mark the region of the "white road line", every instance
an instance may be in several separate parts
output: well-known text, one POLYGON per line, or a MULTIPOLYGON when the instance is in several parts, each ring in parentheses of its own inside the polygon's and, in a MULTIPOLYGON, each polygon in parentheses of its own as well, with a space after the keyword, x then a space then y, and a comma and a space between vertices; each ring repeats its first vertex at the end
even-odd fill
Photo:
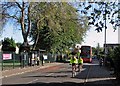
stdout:
POLYGON ((22 73, 17 73, 9 75, 4 76, 1 78, 10 77, 16 75, 24 74, 26 72, 20 72, 22 73))
POLYGON ((84 81, 84 84, 86 84, 87 80, 88 79, 91 67, 91 65, 88 71, 87 75, 84 81))
POLYGON ((33 80, 27 83, 29 84, 34 82, 38 80, 39 79, 34 79, 36 80, 33 80))
POLYGON ((49 76, 55 73, 49 73, 51 74, 47 74, 46 76, 49 76))

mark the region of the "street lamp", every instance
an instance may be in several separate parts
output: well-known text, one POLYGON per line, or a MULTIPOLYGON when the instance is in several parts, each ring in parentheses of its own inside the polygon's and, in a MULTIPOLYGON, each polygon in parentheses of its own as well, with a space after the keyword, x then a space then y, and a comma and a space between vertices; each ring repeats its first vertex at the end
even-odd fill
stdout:
POLYGON ((104 45, 104 52, 105 56, 104 61, 105 61, 107 53, 106 50, 106 28, 107 30, 106 21, 106 10, 107 12, 106 7, 106 3, 104 3, 105 5, 105 32, 104 45))
POLYGON ((106 28, 107 30, 106 21, 106 2, 105 4, 105 37, 104 41, 105 47, 104 45, 105 49, 105 57, 106 55, 106 28))

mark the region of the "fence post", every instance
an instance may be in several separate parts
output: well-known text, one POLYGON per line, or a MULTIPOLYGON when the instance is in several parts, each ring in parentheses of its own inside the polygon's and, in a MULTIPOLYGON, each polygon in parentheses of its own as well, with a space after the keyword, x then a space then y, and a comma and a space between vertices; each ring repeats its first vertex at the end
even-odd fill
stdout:
POLYGON ((0 70, 3 70, 3 54, 4 53, 0 52, 0 61, 2 69, 0 70))
POLYGON ((12 52, 13 62, 13 70, 15 66, 15 54, 16 53, 12 52))
POLYGON ((4 63, 3 58, 3 51, 2 54, 2 71, 3 69, 3 61, 4 63))
POLYGON ((29 57, 28 59, 29 55, 28 57, 28 52, 26 52, 26 58, 27 56, 26 60, 26 64, 28 67, 29 61, 29 57))

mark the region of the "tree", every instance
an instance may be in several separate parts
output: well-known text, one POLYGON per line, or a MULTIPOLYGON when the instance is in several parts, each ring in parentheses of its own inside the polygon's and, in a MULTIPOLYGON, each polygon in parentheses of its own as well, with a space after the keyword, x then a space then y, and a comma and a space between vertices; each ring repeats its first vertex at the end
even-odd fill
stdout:
POLYGON ((113 59, 114 57, 115 63, 115 72, 116 78, 118 81, 119 84, 120 82, 120 46, 119 46, 115 48, 113 52, 114 52, 113 59))
POLYGON ((89 24, 89 25, 93 25, 95 26, 97 31, 99 32, 103 30, 103 28, 107 29, 107 22, 111 23, 113 26, 113 27, 115 31, 117 27, 120 26, 120 25, 119 21, 120 17, 119 15, 120 11, 118 7, 119 3, 117 1, 115 2, 87 2, 79 3, 80 9, 81 7, 85 9, 79 10, 84 16, 84 14, 88 16, 89 24))
POLYGON ((45 41, 50 41, 52 42, 52 47, 57 50, 61 50, 60 49, 69 45, 69 46, 74 43, 80 42, 82 42, 78 40, 83 40, 83 37, 88 28, 87 25, 87 23, 85 24, 83 23, 87 22, 86 19, 87 18, 83 17, 79 20, 77 19, 80 17, 76 11, 76 9, 69 3, 57 3, 43 2, 39 3, 31 2, 32 3, 26 2, 19 2, 15 1, 17 2, 6 2, 2 3, 2 9, 3 7, 2 13, 2 17, 4 24, 5 25, 8 20, 12 21, 13 22, 14 20, 14 23, 21 27, 23 37, 24 41, 24 47, 28 45, 28 39, 27 41, 28 36, 33 38, 34 44, 33 50, 34 49, 38 43, 39 38, 41 29, 46 28, 47 26, 49 32, 46 33, 47 37, 44 40, 44 43, 46 43, 45 41), (30 33, 30 32, 34 34, 32 35, 28 34, 30 33), (31 31, 31 27, 32 25, 32 29, 31 31), (53 40, 55 41, 52 41, 51 40, 53 40), (32 24, 31 22, 32 20, 32 24), (67 31, 67 35, 66 33, 67 31))
POLYGON ((15 44, 18 46, 19 47, 23 44, 19 42, 15 44))
POLYGON ((27 38, 29 34, 31 27, 30 12, 30 10, 31 4, 27 2, 19 2, 15 1, 17 2, 3 2, 2 5, 2 20, 4 25, 9 21, 10 21, 14 22, 16 26, 20 26, 18 27, 22 30, 22 34, 23 36, 24 42, 23 42, 26 47, 28 45, 28 41, 27 38))
POLYGON ((103 52, 103 48, 101 46, 100 48, 99 42, 97 46, 98 47, 92 47, 92 52, 94 56, 95 54, 98 58, 98 60, 101 56, 102 58, 104 54, 103 52), (99 56, 100 56, 100 57, 99 58, 99 56))
POLYGON ((11 51, 15 52, 16 48, 16 44, 14 40, 11 38, 12 39, 6 38, 4 38, 4 41, 2 43, 3 47, 2 45, 2 50, 5 51, 11 51))
POLYGON ((33 41, 37 44, 35 44, 37 48, 43 48, 47 50, 61 51, 65 51, 64 47, 65 48, 69 48, 72 44, 79 42, 79 43, 83 40, 83 36, 84 36, 86 31, 88 30, 86 18, 84 17, 81 18, 81 20, 78 19, 79 15, 76 11, 76 8, 75 8, 71 5, 68 3, 48 3, 42 2, 44 3, 40 3, 34 7, 33 6, 32 12, 34 12, 34 17, 32 17, 32 25, 31 35, 30 35, 33 39, 33 41))
POLYGON ((95 51, 97 51, 95 47, 92 47, 92 53, 93 55, 97 55, 97 52, 95 51))

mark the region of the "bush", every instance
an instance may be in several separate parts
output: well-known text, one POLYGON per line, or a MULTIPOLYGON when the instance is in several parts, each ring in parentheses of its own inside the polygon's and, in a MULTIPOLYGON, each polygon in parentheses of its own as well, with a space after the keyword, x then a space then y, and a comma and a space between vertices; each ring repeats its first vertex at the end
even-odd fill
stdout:
POLYGON ((16 48, 16 44, 14 40, 11 38, 12 39, 8 38, 4 38, 4 41, 2 43, 3 47, 2 45, 2 50, 5 51, 11 51, 15 52, 16 48))
POLYGON ((114 56, 115 66, 115 74, 117 79, 120 80, 120 46, 119 46, 115 48, 114 51, 114 55, 113 58, 114 56))

